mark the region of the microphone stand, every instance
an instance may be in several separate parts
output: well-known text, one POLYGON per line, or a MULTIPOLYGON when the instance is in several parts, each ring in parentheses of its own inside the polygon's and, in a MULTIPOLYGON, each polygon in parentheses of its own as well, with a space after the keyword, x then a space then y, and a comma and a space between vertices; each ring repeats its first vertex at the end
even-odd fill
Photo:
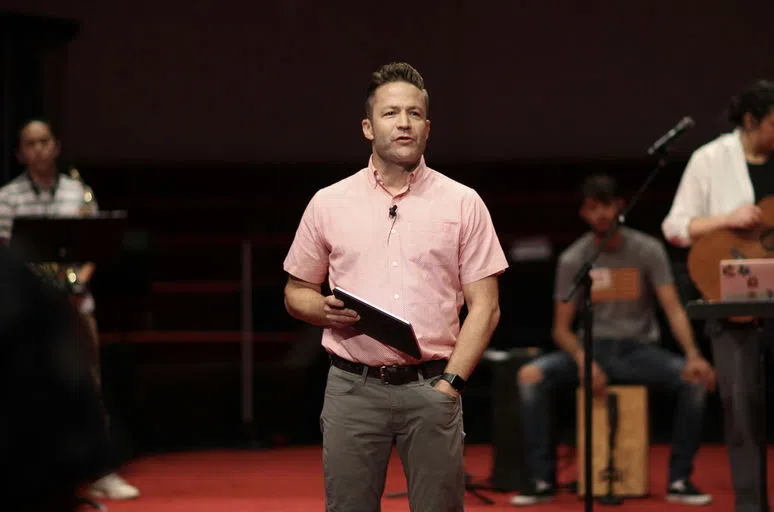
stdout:
POLYGON ((601 472, 607 483, 607 494, 599 499, 601 505, 620 505, 623 500, 614 494, 613 489, 614 482, 620 479, 620 472, 615 469, 614 455, 616 434, 618 427, 618 396, 613 393, 608 393, 607 398, 609 434, 608 443, 609 447, 607 468, 601 472))
POLYGON ((592 389, 591 369, 593 362, 593 316, 591 298, 591 290, 592 280, 590 274, 592 267, 619 227, 625 223, 628 214, 661 169, 665 166, 666 151, 665 145, 657 152, 659 158, 656 166, 650 173, 642 185, 615 220, 595 252, 581 267, 576 274, 570 289, 563 299, 565 303, 570 302, 580 286, 582 290, 581 312, 580 316, 584 326, 583 332, 584 368, 584 427, 585 431, 584 444, 585 505, 584 510, 588 512, 593 511, 592 462, 592 389))

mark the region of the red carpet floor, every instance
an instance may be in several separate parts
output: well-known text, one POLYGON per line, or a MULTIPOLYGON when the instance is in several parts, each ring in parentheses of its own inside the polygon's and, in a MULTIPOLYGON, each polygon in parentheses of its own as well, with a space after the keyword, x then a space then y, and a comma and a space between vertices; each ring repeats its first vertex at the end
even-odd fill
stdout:
MULTIPOLYGON (((264 451, 214 451, 170 454, 138 459, 122 471, 122 475, 141 490, 141 498, 131 501, 103 501, 110 512, 295 512, 324 511, 324 504, 319 447, 273 449, 264 451)), ((726 453, 722 445, 703 446, 697 458, 694 480, 698 487, 713 494, 714 500, 711 505, 698 508, 705 511, 733 511, 733 497, 726 453)), ((667 504, 664 499, 668 446, 654 446, 650 454, 650 485, 652 497, 626 500, 621 507, 604 507, 595 503, 594 510, 616 510, 626 512, 657 510, 661 512, 689 510, 694 507, 667 504)), ((491 471, 490 447, 482 445, 466 446, 466 469, 478 481, 485 479, 491 471)), ((475 496, 467 494, 466 511, 513 511, 518 509, 508 504, 509 494, 483 491, 497 503, 492 506, 481 503, 475 496)), ((561 494, 552 504, 522 508, 549 512, 584 510, 584 503, 576 495, 561 494)), ((388 474, 386 493, 402 492, 406 487, 399 459, 395 455, 388 474)), ((383 512, 409 511, 406 498, 384 497, 383 512)), ((560 474, 560 482, 565 483, 575 479, 575 460, 570 460, 560 474)))

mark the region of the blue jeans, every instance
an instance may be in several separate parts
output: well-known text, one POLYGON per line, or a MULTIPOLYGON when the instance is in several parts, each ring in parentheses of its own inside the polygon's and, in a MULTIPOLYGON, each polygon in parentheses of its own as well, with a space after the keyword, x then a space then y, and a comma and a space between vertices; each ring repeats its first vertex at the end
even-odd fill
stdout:
MULTIPOLYGON (((624 385, 630 384, 643 385, 676 393, 677 397, 672 442, 672 450, 669 462, 669 483, 689 478, 693 470, 693 461, 700 445, 707 391, 703 385, 688 383, 680 378, 686 360, 654 344, 630 340, 599 339, 594 342, 594 359, 607 376, 608 383, 624 385)), ((544 378, 539 382, 530 384, 520 382, 521 419, 528 465, 532 478, 550 483, 554 482, 555 472, 555 457, 548 434, 550 430, 549 407, 550 392, 578 385, 578 368, 572 357, 564 351, 556 351, 540 357, 529 363, 539 368, 544 378)))

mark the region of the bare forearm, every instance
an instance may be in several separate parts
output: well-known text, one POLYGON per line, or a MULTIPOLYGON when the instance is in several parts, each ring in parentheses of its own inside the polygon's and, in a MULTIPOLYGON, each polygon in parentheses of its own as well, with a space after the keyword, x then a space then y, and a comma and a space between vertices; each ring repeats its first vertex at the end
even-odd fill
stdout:
POLYGON ((469 312, 461 328, 455 348, 446 367, 446 373, 456 374, 467 380, 479 361, 488 344, 500 318, 499 306, 488 307, 472 308, 469 312))
POLYGON ((690 358, 702 355, 696 345, 693 334, 693 330, 685 311, 681 308, 667 316, 671 330, 676 340, 681 347, 686 357, 690 358))
POLYGON ((692 239, 696 239, 715 230, 728 227, 728 216, 724 215, 716 215, 718 216, 700 217, 696 217, 691 220, 689 226, 689 234, 692 239))
POLYGON ((552 336, 556 344, 563 350, 568 353, 577 361, 583 354, 583 348, 580 343, 578 338, 569 328, 557 328, 552 331, 552 336))
POLYGON ((286 309, 290 315, 299 320, 318 326, 327 326, 329 322, 324 311, 324 298, 321 293, 314 289, 301 287, 295 287, 293 288, 286 288, 285 295, 285 303, 286 309))

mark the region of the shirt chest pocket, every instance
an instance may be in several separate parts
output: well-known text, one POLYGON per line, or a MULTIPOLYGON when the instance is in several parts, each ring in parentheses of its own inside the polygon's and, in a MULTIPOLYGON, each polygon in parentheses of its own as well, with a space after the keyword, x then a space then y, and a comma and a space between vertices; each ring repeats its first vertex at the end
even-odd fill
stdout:
POLYGON ((406 258, 410 261, 426 268, 431 267, 457 268, 458 264, 458 254, 459 248, 458 239, 458 224, 450 222, 431 222, 433 223, 410 224, 404 232, 403 252, 406 258))

